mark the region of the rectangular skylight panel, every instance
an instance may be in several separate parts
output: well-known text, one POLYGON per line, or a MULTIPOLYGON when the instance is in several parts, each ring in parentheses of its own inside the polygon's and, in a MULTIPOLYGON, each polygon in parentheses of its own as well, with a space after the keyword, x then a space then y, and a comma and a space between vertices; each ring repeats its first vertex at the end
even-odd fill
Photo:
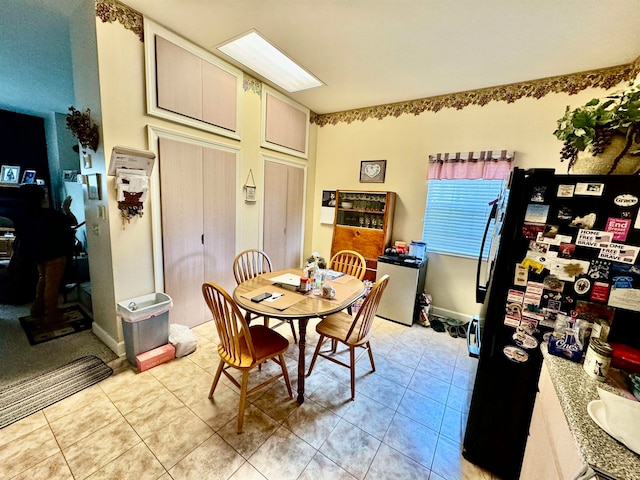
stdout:
POLYGON ((217 48, 230 57, 283 88, 289 92, 295 92, 324 85, 324 84, 289 58, 256 32, 252 31, 247 34, 217 48))

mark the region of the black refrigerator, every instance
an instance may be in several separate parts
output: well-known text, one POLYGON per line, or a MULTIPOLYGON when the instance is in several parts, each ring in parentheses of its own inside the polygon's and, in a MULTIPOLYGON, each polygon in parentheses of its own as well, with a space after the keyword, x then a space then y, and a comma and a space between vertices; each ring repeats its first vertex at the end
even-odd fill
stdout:
MULTIPOLYGON (((492 243, 487 269, 486 281, 478 281, 476 297, 481 306, 479 361, 463 445, 463 457, 505 480, 517 479, 521 469, 542 361, 540 343, 549 339, 556 323, 579 315, 608 316, 611 326, 608 340, 640 348, 640 181, 638 176, 556 175, 553 169, 524 170, 515 168, 507 187, 492 212, 493 236, 484 240, 492 243)), ((563 344, 557 354, 580 362, 580 354, 563 344)))

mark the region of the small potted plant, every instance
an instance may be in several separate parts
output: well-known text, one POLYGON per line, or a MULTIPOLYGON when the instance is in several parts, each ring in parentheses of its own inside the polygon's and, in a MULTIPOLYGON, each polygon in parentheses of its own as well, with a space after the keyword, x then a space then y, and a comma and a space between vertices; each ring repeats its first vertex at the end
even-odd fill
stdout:
POLYGON ((97 151, 99 140, 99 130, 97 125, 90 119, 90 110, 88 107, 83 113, 72 106, 68 108, 71 113, 67 115, 66 122, 66 126, 78 140, 85 151, 88 147, 95 152, 97 151))
POLYGON ((640 86, 636 85, 624 91, 608 96, 604 101, 594 98, 583 106, 572 110, 567 106, 564 116, 558 120, 558 127, 553 134, 564 143, 561 152, 561 161, 568 160, 568 169, 575 173, 636 174, 640 169, 640 86))

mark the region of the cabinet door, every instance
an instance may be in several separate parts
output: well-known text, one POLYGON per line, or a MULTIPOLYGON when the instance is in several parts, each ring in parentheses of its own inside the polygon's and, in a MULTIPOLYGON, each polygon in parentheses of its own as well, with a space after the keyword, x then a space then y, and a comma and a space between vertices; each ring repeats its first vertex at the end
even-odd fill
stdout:
POLYGON ((235 192, 236 178, 236 154, 212 148, 204 148, 203 155, 203 175, 204 189, 203 193, 204 243, 204 280, 215 282, 231 293, 235 287, 235 280, 233 274, 233 261, 236 251, 236 196, 235 192))
POLYGON ((237 127, 236 123, 237 93, 237 77, 217 66, 206 62, 202 62, 203 105, 202 120, 211 124, 219 126, 233 132, 237 127))
POLYGON ((157 99, 157 106, 201 121, 203 100, 202 87, 202 60, 195 55, 161 37, 156 36, 157 99))
POLYGON ((384 232, 380 230, 375 230, 363 228, 343 226, 336 226, 334 232, 334 238, 332 251, 332 255, 336 252, 343 249, 349 249, 354 250, 362 254, 367 259, 377 260, 377 257, 384 253, 384 232))
POLYGON ((174 301, 169 317, 172 323, 194 326, 204 322, 206 306, 202 297, 201 288, 204 276, 203 251, 202 237, 203 233, 203 188, 202 147, 182 142, 161 138, 159 152, 160 167, 164 271, 165 291, 174 301))
POLYGON ((551 444, 549 441, 549 435, 545 423, 540 402, 536 401, 530 426, 530 432, 527 443, 522 467, 520 476, 520 480, 537 480, 541 479, 550 480, 560 480, 560 476, 556 465, 554 452, 551 444))

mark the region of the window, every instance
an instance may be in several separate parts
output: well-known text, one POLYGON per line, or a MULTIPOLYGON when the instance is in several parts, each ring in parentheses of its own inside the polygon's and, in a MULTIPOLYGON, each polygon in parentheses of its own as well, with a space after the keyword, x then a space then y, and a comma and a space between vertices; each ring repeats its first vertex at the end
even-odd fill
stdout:
MULTIPOLYGON (((488 218, 492 207, 490 203, 497 199, 505 184, 504 180, 451 180, 447 179, 441 180, 430 179, 428 185, 428 189, 422 239, 426 242, 428 251, 453 255, 477 258, 488 218)), ((490 242, 485 242, 483 257, 487 257, 490 247, 490 242)))

